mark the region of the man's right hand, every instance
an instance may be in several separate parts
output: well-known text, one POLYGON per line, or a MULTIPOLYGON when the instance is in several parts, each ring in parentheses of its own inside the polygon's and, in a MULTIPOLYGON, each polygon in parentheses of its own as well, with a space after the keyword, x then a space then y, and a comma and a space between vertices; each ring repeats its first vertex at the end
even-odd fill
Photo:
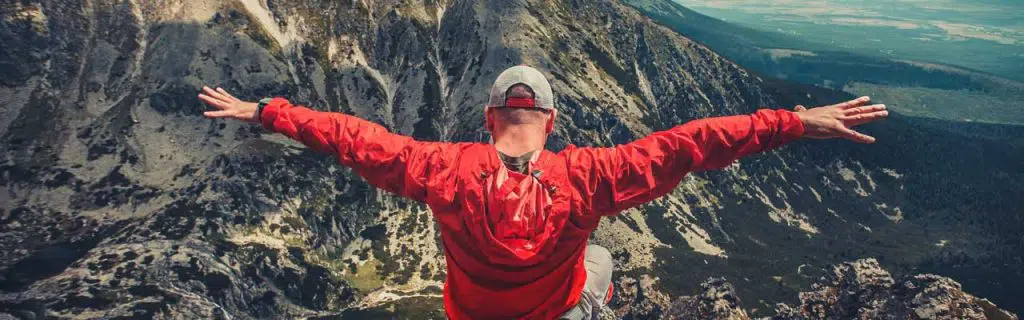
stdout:
POLYGON ((214 89, 204 86, 203 92, 197 96, 205 103, 218 109, 217 111, 208 111, 204 112, 204 116, 211 118, 231 118, 249 122, 257 122, 258 118, 256 114, 258 110, 258 104, 254 102, 247 102, 236 98, 221 88, 214 89))
POLYGON ((864 106, 871 100, 865 96, 857 99, 833 105, 808 109, 802 106, 795 107, 796 113, 803 123, 805 130, 804 137, 816 139, 827 139, 839 137, 861 143, 875 143, 875 138, 855 131, 850 128, 884 118, 888 116, 885 105, 880 104, 864 106))

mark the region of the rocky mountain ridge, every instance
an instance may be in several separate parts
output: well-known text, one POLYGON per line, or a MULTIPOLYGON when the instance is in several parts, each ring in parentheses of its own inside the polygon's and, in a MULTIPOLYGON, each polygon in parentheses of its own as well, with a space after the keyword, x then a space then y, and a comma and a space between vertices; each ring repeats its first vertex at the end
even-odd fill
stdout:
MULTIPOLYGON (((776 307, 774 316, 763 318, 776 320, 787 319, 1018 319, 1017 316, 998 308, 988 300, 975 297, 962 291, 960 284, 948 278, 929 274, 906 277, 897 281, 873 259, 863 259, 834 266, 830 273, 812 286, 812 291, 800 293, 800 303, 794 307, 780 302, 776 307)), ((662 308, 663 313, 649 316, 649 318, 690 319, 752 319, 743 308, 732 284, 721 278, 710 278, 701 284, 703 290, 699 295, 681 297, 662 308)))
MULTIPOLYGON (((351 113, 423 140, 483 141, 481 109, 491 80, 504 68, 525 62, 547 72, 554 88, 561 117, 548 146, 617 144, 696 118, 750 112, 757 108, 828 104, 848 98, 832 91, 763 79, 614 1, 463 1, 165 0, 21 0, 0 5, 0 134, 0 312, 27 317, 308 318, 329 317, 440 317, 444 264, 428 209, 372 188, 334 161, 251 125, 203 119, 195 93, 202 84, 220 85, 249 100, 277 94, 321 110, 351 113)), ((841 142, 805 142, 743 161, 725 170, 691 175, 675 192, 649 205, 606 220, 591 241, 609 247, 616 257, 617 283, 646 283, 645 297, 678 297, 704 291, 700 281, 712 276, 744 281, 734 291, 754 316, 766 315, 779 302, 790 303, 833 264, 871 256, 899 274, 949 273, 1004 306, 1022 280, 1019 219, 1022 153, 1019 127, 927 121, 896 115, 885 123, 865 128, 881 140, 870 148, 841 142), (973 274, 983 270, 998 281, 973 274), (954 157, 940 150, 958 149, 954 157)), ((622 317, 643 317, 642 312, 623 297, 613 302, 622 317)))

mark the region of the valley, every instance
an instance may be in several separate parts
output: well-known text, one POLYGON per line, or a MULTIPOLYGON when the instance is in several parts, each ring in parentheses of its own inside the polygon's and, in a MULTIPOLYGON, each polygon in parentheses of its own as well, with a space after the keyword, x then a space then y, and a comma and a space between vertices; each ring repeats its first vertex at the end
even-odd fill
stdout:
MULTIPOLYGON (((740 1, 692 3, 705 12, 729 19, 725 21, 694 11, 675 2, 631 0, 626 2, 663 24, 708 46, 741 65, 768 76, 845 91, 857 95, 869 95, 880 89, 888 100, 881 100, 897 111, 918 116, 957 121, 978 121, 1019 125, 1024 111, 1019 102, 1024 98, 1024 85, 1020 76, 1024 60, 1024 42, 1020 38, 1021 28, 1012 17, 1022 10, 1000 10, 997 4, 986 17, 989 21, 1001 17, 995 23, 1010 31, 990 35, 974 33, 971 39, 949 34, 944 41, 917 41, 920 36, 907 32, 948 32, 901 28, 897 20, 879 20, 891 22, 882 26, 868 23, 871 14, 896 14, 885 8, 870 6, 875 2, 867 1, 831 5, 849 6, 846 11, 817 7, 820 3, 780 3, 778 8, 740 1), (799 32, 781 31, 775 27, 801 27, 799 32), (929 107, 922 108, 913 104, 930 102, 929 107), (973 62, 969 59, 990 59, 983 62, 973 62)), ((925 17, 904 17, 918 24, 925 17)), ((905 8, 896 12, 900 14, 913 10, 905 8)), ((896 7, 919 5, 912 2, 896 7)), ((980 4, 972 8, 987 8, 980 4)))

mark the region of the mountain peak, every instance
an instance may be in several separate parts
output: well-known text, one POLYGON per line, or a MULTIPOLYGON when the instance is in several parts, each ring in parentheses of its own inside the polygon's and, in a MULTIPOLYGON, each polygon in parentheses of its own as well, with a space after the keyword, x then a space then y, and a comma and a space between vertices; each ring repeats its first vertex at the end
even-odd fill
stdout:
MULTIPOLYGON (((0 6, 0 12, 17 12, 0 20, 0 147, 0 316, 77 318, 138 317, 222 318, 443 317, 441 299, 446 264, 429 208, 370 187, 361 177, 332 160, 252 125, 205 119, 196 94, 202 85, 224 87, 246 101, 279 95, 317 110, 352 114, 421 140, 484 141, 482 108, 495 75, 511 65, 528 64, 543 70, 553 85, 560 117, 548 146, 612 146, 698 118, 749 113, 757 109, 833 103, 848 97, 840 92, 760 77, 703 46, 615 1, 207 1, 64 1, 23 0, 0 6)), ((616 260, 615 280, 629 293, 612 302, 618 313, 637 317, 694 305, 680 314, 714 314, 728 317, 755 316, 811 287, 806 269, 872 256, 901 268, 988 264, 1010 250, 993 249, 1020 237, 1012 216, 991 208, 1019 206, 1021 148, 1002 139, 1020 135, 1019 129, 981 124, 970 126, 896 117, 866 130, 880 137, 871 148, 831 142, 804 142, 739 162, 724 170, 692 175, 670 194, 646 206, 606 219, 590 241, 610 249, 616 260), (939 148, 964 153, 952 162, 925 151, 939 148), (986 132, 986 139, 969 138, 959 132, 986 132), (889 220, 899 211, 903 221, 889 220)), ((992 273, 1017 282, 1008 268, 992 273)), ((990 289, 965 280, 964 287, 990 289)))

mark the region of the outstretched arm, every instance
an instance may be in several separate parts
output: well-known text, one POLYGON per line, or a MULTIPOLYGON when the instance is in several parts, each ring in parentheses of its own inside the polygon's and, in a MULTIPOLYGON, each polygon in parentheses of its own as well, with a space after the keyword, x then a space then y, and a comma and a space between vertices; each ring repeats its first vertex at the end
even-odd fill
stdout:
POLYGON ((260 122, 266 129, 286 135, 317 151, 335 155, 342 164, 350 167, 376 187, 420 201, 425 201, 428 181, 440 181, 436 177, 449 171, 442 158, 451 145, 446 143, 416 141, 410 137, 394 134, 377 124, 350 115, 317 111, 293 105, 283 98, 274 98, 260 110, 257 103, 247 102, 237 99, 221 88, 213 89, 204 86, 203 94, 198 95, 200 99, 220 110, 204 112, 205 116, 212 118, 230 118, 250 122, 260 122))
POLYGON ((610 148, 580 148, 569 151, 570 178, 583 203, 584 211, 604 215, 613 214, 658 198, 674 189, 687 173, 722 168, 747 155, 772 149, 802 137, 825 138, 844 137, 861 143, 872 143, 874 138, 853 131, 850 127, 876 120, 887 116, 884 105, 864 106, 869 100, 866 96, 840 104, 810 109, 798 107, 796 112, 781 110, 760 110, 751 115, 722 117, 697 120, 646 137, 631 143, 610 148))

